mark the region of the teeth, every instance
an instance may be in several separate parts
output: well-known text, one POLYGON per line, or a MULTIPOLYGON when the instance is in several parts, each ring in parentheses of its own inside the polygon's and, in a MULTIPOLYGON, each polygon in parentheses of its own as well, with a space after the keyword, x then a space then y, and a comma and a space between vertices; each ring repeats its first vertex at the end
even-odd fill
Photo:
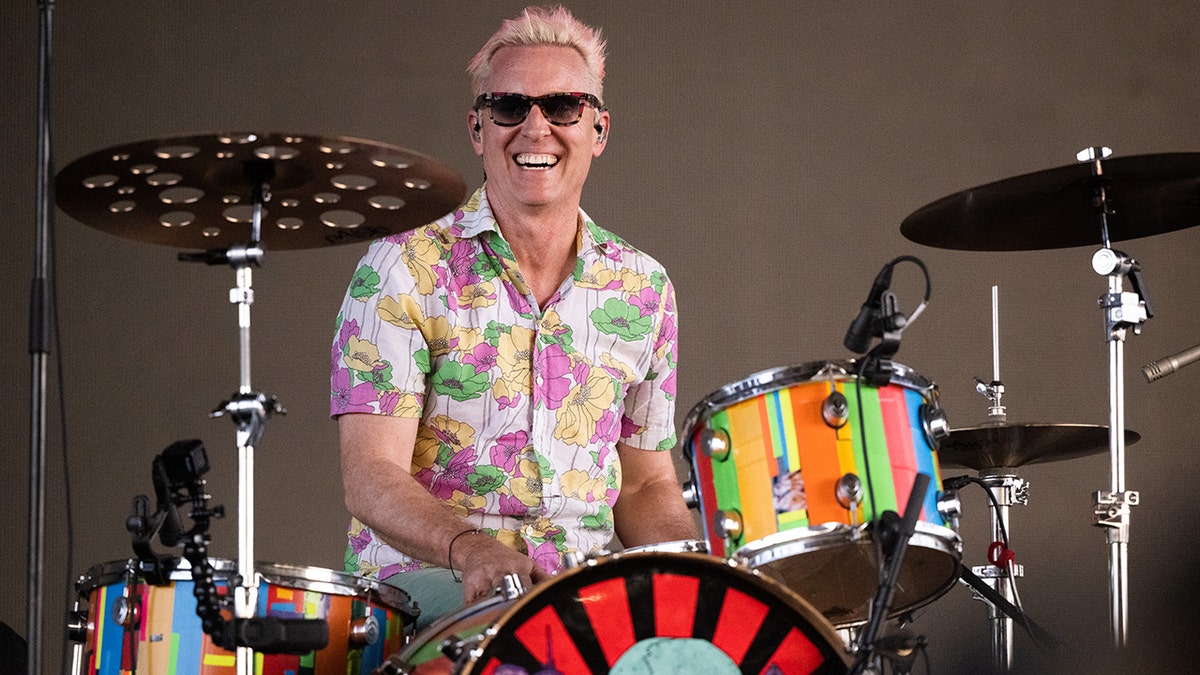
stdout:
POLYGON ((532 168, 553 166, 558 163, 558 158, 553 155, 547 154, 524 153, 516 155, 515 160, 518 165, 532 168))

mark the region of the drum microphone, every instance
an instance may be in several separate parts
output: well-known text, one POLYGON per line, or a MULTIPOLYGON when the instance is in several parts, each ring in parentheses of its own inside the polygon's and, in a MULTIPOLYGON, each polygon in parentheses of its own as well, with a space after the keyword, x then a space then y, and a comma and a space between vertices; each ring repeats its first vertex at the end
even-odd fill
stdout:
POLYGON ((1190 364, 1200 360, 1200 344, 1199 344, 1171 356, 1149 363, 1141 368, 1147 382, 1152 382, 1167 376, 1190 364))
POLYGON ((850 325, 845 336, 843 344, 846 348, 855 353, 861 354, 866 352, 869 346, 875 317, 881 312, 880 308, 883 295, 890 287, 894 262, 890 262, 884 266, 875 279, 867 299, 862 306, 858 315, 850 325))

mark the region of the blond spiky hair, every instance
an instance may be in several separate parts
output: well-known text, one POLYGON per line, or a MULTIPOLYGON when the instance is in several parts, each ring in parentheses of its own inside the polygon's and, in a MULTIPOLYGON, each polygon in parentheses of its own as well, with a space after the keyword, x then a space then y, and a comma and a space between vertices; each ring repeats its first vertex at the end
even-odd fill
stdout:
POLYGON ((602 99, 602 83, 605 72, 605 53, 606 43, 599 31, 581 23, 566 9, 561 6, 549 7, 526 7, 520 16, 505 21, 470 61, 467 70, 474 96, 483 93, 491 71, 491 61, 497 51, 506 46, 566 46, 574 49, 583 57, 593 81, 591 93, 602 99))

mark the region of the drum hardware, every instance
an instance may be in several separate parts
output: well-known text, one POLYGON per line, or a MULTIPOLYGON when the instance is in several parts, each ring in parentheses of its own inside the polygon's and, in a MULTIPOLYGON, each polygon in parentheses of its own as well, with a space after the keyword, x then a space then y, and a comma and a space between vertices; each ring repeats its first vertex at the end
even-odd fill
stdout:
POLYGON ((741 514, 734 510, 720 510, 715 513, 712 525, 715 532, 724 539, 726 540, 726 547, 731 549, 731 542, 742 536, 743 532, 743 522, 741 514))
POLYGON ((836 482, 835 493, 838 504, 847 510, 851 526, 858 526, 859 511, 863 498, 862 482, 856 474, 846 473, 836 482))
POLYGON ((500 584, 496 587, 496 593, 503 598, 511 600, 517 598, 525 593, 525 588, 519 576, 515 574, 506 574, 501 580, 500 584))
POLYGON ((723 462, 728 458, 730 447, 728 434, 723 430, 719 430, 703 429, 700 438, 698 445, 699 449, 707 456, 717 461, 723 462))
POLYGON ((1111 149, 1093 146, 1077 153, 1076 164, 1011 178, 957 193, 926 205, 905 219, 900 230, 908 239, 931 246, 964 250, 1015 251, 1101 244, 1092 261, 1095 273, 1107 277, 1108 291, 1098 300, 1104 315, 1108 346, 1110 488, 1093 494, 1093 524, 1107 530, 1111 637, 1116 647, 1125 648, 1128 638, 1128 546, 1131 508, 1139 503, 1137 493, 1125 487, 1125 451, 1127 439, 1124 416, 1124 341, 1130 329, 1138 335, 1142 323, 1152 317, 1145 295, 1140 266, 1132 258, 1112 248, 1112 242, 1160 234, 1196 225, 1195 179, 1200 175, 1200 153, 1179 153, 1111 158, 1111 149))
POLYGON ((849 420, 849 404, 846 398, 842 393, 835 390, 823 402, 821 408, 822 418, 826 424, 835 429, 839 429, 845 426, 849 420))
POLYGON ((962 513, 961 502, 957 490, 947 488, 938 494, 937 499, 937 510, 945 522, 947 522, 952 530, 957 531, 962 513))

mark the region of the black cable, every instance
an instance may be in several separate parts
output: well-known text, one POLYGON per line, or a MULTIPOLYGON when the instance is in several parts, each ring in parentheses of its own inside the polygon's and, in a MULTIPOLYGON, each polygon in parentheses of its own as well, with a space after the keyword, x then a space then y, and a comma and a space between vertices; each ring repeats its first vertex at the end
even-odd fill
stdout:
MULTIPOLYGON (((964 475, 946 479, 942 482, 945 486, 957 489, 968 483, 973 483, 978 485, 983 489, 996 512, 999 513, 1000 509, 1000 505, 995 495, 990 488, 982 479, 972 476, 964 475)), ((1002 518, 997 518, 997 520, 1005 549, 1010 548, 1010 539, 1005 525, 1002 518)))
MULTIPOLYGON (((75 543, 71 475, 69 456, 68 413, 65 380, 65 362, 62 341, 62 328, 59 308, 57 230, 52 206, 45 215, 46 227, 47 262, 50 282, 46 291, 49 308, 50 335, 54 347, 55 379, 58 391, 58 406, 63 476, 63 498, 66 542, 64 588, 68 589, 65 601, 67 608, 63 616, 68 616, 74 605, 70 590, 74 588, 74 557, 75 543)), ((47 179, 45 187, 47 204, 54 204, 54 182, 47 179)), ((54 167, 53 149, 47 132, 47 167, 54 167)), ((63 625, 63 646, 70 645, 70 625, 63 625)), ((62 675, 69 675, 70 660, 65 658, 61 662, 62 675)), ((43 86, 49 86, 48 80, 43 86)))
MULTIPOLYGON (((62 333, 59 310, 59 297, 57 283, 52 283, 49 290, 51 332, 54 343, 56 376, 58 395, 61 452, 62 456, 64 492, 63 496, 66 544, 65 567, 65 583, 64 588, 68 589, 66 600, 68 613, 74 605, 69 590, 73 588, 74 576, 74 527, 71 476, 69 456, 68 427, 68 409, 66 404, 65 367, 61 337, 62 333)), ((52 217, 49 221, 48 241, 49 251, 48 262, 51 272, 51 279, 56 282, 58 278, 55 222, 52 217)), ((63 637, 63 645, 70 645, 70 627, 64 624, 63 637)), ((70 660, 65 658, 61 663, 63 675, 69 675, 70 660)))

